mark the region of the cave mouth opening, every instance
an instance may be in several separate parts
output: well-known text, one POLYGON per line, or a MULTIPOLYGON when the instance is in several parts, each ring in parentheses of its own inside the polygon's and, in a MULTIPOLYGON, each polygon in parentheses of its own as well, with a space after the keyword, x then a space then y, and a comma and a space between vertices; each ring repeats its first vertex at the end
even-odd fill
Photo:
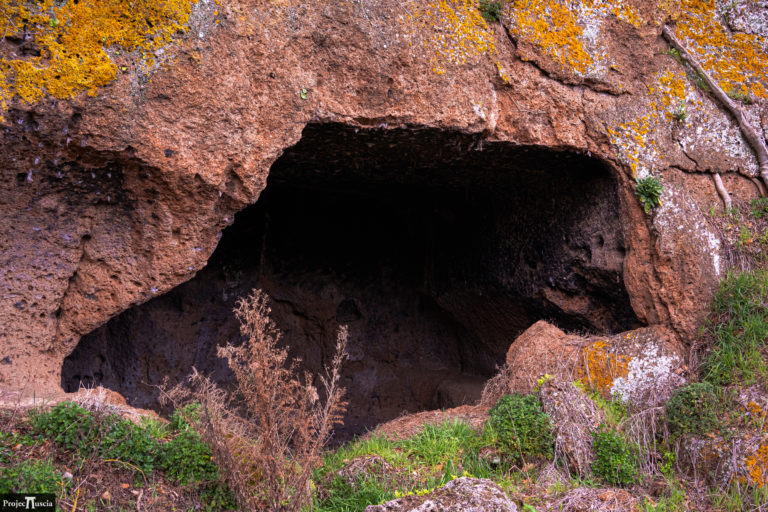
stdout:
POLYGON ((217 346, 241 339, 233 311, 237 299, 260 287, 272 298, 273 317, 293 355, 302 358, 302 366, 316 373, 331 360, 338 324, 350 327, 349 357, 342 376, 350 406, 341 433, 357 433, 406 412, 455 406, 476 401, 485 381, 492 376, 514 338, 538 319, 547 319, 564 329, 608 333, 639 327, 622 280, 625 247, 616 178, 606 164, 586 155, 540 147, 483 142, 476 136, 430 129, 363 130, 340 125, 308 125, 299 142, 273 163, 266 186, 257 203, 239 212, 206 265, 193 279, 148 302, 131 308, 84 337, 62 365, 62 385, 66 391, 99 384, 121 393, 133 406, 159 409, 157 386, 168 376, 171 383, 183 381, 193 367, 228 385, 234 377, 216 353, 217 346))

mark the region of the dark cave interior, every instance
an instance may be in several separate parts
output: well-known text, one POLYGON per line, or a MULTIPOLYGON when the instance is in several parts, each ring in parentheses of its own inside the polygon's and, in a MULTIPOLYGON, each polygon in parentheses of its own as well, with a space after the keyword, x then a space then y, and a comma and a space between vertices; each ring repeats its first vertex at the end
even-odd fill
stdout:
POLYGON ((342 433, 357 433, 406 412, 455 406, 477 400, 484 382, 493 375, 515 337, 538 319, 548 319, 563 329, 607 333, 639 327, 622 281, 625 247, 616 179, 609 167, 595 158, 567 151, 481 141, 478 136, 430 129, 357 129, 339 124, 308 125, 300 141, 275 162, 259 200, 238 214, 206 266, 194 278, 163 295, 126 311, 85 336, 62 366, 62 385, 67 392, 99 384, 122 393, 131 405, 159 409, 157 386, 168 375, 172 383, 181 381, 193 367, 231 385, 234 376, 216 355, 216 346, 241 340, 233 310, 236 300, 258 286, 272 298, 273 317, 293 355, 302 358, 302 366, 316 373, 331 359, 338 324, 350 326, 349 358, 343 371, 350 404, 342 433))

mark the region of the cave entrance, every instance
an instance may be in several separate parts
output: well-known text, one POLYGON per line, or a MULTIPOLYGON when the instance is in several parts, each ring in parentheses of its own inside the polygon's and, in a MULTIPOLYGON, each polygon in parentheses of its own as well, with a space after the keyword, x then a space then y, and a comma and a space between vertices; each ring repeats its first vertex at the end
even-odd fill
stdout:
POLYGON ((223 382, 231 382, 232 375, 216 354, 216 346, 239 339, 238 325, 232 312, 236 300, 258 286, 272 297, 273 316, 293 354, 301 357, 306 368, 316 372, 331 356, 338 324, 350 326, 350 358, 343 371, 350 405, 344 429, 354 433, 407 412, 458 405, 474 401, 518 334, 539 319, 548 319, 564 329, 612 333, 638 326, 622 280, 625 246, 615 176, 602 161, 575 153, 481 141, 475 136, 431 130, 360 130, 338 125, 309 125, 297 145, 287 150, 271 169, 267 186, 257 203, 239 213, 205 267, 193 279, 140 306, 133 307, 81 339, 62 367, 62 386, 68 391, 98 383, 122 393, 131 405, 157 408, 156 386, 167 376, 180 382, 193 366, 223 382))

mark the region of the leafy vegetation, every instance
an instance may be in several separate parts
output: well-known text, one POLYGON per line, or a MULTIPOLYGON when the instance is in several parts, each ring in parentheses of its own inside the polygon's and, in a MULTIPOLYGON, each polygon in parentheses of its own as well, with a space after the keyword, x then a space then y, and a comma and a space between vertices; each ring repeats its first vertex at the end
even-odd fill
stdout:
POLYGON ((480 0, 479 5, 479 9, 483 17, 488 21, 494 22, 499 21, 503 11, 503 5, 501 1, 487 0, 480 0))
POLYGON ((63 478, 61 473, 53 465, 49 460, 27 460, 2 469, 0 473, 0 494, 5 493, 17 492, 40 493, 49 493, 57 491, 63 484, 63 478))
POLYGON ((514 394, 503 396, 489 412, 489 419, 486 427, 487 432, 505 455, 517 460, 523 460, 527 457, 544 455, 549 457, 552 453, 554 441, 549 416, 544 412, 537 395, 531 394, 527 395, 514 394))
POLYGON ((661 195, 663 191, 663 187, 660 181, 651 175, 638 181, 636 185, 636 195, 642 204, 646 214, 650 213, 652 209, 658 207, 661 203, 661 195))
MULTIPOLYGON (((192 415, 199 409, 199 405, 193 404, 183 411, 176 411, 167 426, 155 419, 143 419, 141 426, 113 414, 96 413, 72 402, 63 402, 48 410, 36 411, 31 415, 30 424, 33 434, 41 440, 50 440, 65 450, 73 453, 76 465, 82 467, 97 461, 108 462, 112 461, 131 469, 140 477, 139 483, 148 482, 155 471, 162 471, 172 482, 198 489, 204 505, 207 509, 231 508, 234 504, 233 498, 225 486, 220 483, 219 470, 213 462, 210 449, 202 441, 185 417, 192 415)), ((43 474, 43 468, 35 467, 36 474, 43 474)), ((54 480, 37 479, 47 484, 54 480)), ((30 474, 31 469, 27 468, 25 474, 30 474)))
POLYGON ((684 101, 680 101, 679 105, 676 108, 672 114, 674 120, 678 122, 683 122, 688 116, 686 110, 684 101))
POLYGON ((592 433, 595 458, 591 467, 596 476, 602 478, 610 484, 627 486, 637 483, 639 474, 637 463, 637 448, 631 444, 621 435, 606 428, 602 428, 592 433))
POLYGON ((720 409, 720 404, 716 387, 708 382, 689 384, 679 389, 674 393, 665 407, 666 416, 670 431, 675 436, 686 434, 697 434, 704 435, 714 430, 718 424, 718 413, 720 409))

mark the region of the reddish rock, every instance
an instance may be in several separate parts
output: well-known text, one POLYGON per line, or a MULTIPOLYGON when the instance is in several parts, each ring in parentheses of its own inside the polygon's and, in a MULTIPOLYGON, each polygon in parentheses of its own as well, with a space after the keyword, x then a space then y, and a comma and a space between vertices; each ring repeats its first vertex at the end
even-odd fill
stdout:
MULTIPOLYGON (((705 212, 719 201, 706 171, 724 172, 755 166, 748 148, 726 153, 722 144, 689 144, 686 152, 679 141, 695 136, 695 127, 668 126, 657 132, 664 142, 656 148, 665 186, 664 207, 648 217, 635 199, 631 167, 612 143, 607 129, 647 111, 649 99, 643 96, 662 71, 679 70, 674 59, 661 57, 660 28, 651 23, 638 29, 617 21, 605 29, 616 68, 605 79, 593 80, 561 73, 531 45, 513 44, 498 24, 490 28, 497 53, 491 58, 473 55, 465 65, 446 64, 446 73, 434 73, 435 62, 418 43, 412 46, 402 23, 402 2, 273 4, 232 1, 222 8, 219 25, 203 30, 196 27, 169 48, 172 58, 149 79, 127 72, 93 98, 83 95, 71 101, 44 100, 32 105, 13 103, 7 113, 0 150, 4 164, 0 186, 0 383, 4 395, 48 396, 60 393, 62 362, 82 337, 120 313, 175 288, 201 270, 216 247, 222 230, 233 222, 235 213, 258 200, 275 159, 299 141, 306 126, 335 123, 355 131, 430 130, 473 138, 461 151, 472 156, 490 142, 584 156, 605 167, 618 184, 617 197, 605 199, 613 208, 603 215, 622 227, 611 240, 578 242, 586 266, 579 279, 612 277, 631 307, 627 314, 641 324, 665 326, 678 341, 690 342, 703 318, 715 285, 726 270, 718 256, 717 241, 706 227, 705 212), (494 60, 505 67, 508 83, 501 78, 494 60)), ((574 318, 590 315, 592 324, 610 326, 613 312, 596 301, 541 285, 535 299, 574 318)), ((482 309, 455 291, 440 297, 440 306, 458 318, 482 318, 482 309)), ((510 342, 526 325, 505 330, 494 313, 478 335, 479 341, 510 342)), ((726 180, 734 195, 747 199, 755 194, 747 179, 733 173, 726 180)), ((516 305, 499 299, 488 302, 498 313, 531 322, 516 305)), ((736 126, 704 95, 704 107, 732 135, 736 126)), ((427 180, 432 187, 447 184, 438 176, 427 180)), ((563 182, 552 178, 548 189, 559 190, 563 182)), ((429 155, 438 160, 442 152, 436 146, 429 155)), ((522 264, 511 260, 508 269, 522 264)))

